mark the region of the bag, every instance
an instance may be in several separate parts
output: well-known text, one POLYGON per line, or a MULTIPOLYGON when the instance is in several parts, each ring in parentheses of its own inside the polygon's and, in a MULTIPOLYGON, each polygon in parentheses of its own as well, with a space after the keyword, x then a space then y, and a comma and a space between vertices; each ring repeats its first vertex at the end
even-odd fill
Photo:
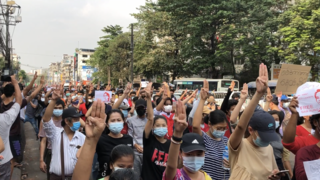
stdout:
POLYGON ((38 104, 37 108, 34 114, 36 118, 37 117, 40 117, 41 116, 41 112, 42 112, 44 108, 39 104, 38 104))

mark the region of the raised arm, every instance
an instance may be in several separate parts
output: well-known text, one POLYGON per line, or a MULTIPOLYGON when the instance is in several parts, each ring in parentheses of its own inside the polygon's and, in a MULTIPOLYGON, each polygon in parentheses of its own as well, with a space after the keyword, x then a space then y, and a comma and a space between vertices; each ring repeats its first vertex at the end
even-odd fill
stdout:
POLYGON ((259 101, 264 94, 267 89, 268 85, 268 71, 266 66, 262 63, 263 64, 260 64, 259 72, 259 76, 256 81, 256 92, 249 104, 242 115, 238 124, 235 130, 232 134, 229 140, 230 146, 235 150, 237 150, 241 142, 248 125, 249 122, 253 114, 255 109, 259 102, 259 101))
POLYGON ((23 91, 24 98, 25 97, 26 97, 28 93, 33 87, 34 83, 38 76, 37 77, 37 72, 35 72, 34 76, 30 83, 23 91))
POLYGON ((235 84, 233 80, 229 88, 228 87, 228 91, 221 105, 220 111, 221 110, 226 113, 227 113, 227 111, 229 99, 234 89, 235 84))
POLYGON ((299 103, 296 96, 291 101, 289 106, 290 110, 292 113, 291 117, 287 125, 283 134, 283 143, 287 143, 285 144, 291 143, 295 141, 296 131, 297 122, 299 117, 299 115, 296 109, 299 105, 299 103))
MULTIPOLYGON (((184 100, 182 102, 184 105, 188 103, 191 98, 195 98, 196 95, 198 91, 198 89, 197 89, 192 93, 193 94, 189 96, 184 100)), ((181 100, 181 99, 180 98, 180 100, 181 100)))
POLYGON ((15 80, 15 75, 12 75, 11 78, 11 82, 14 87, 15 93, 15 102, 19 104, 21 107, 22 103, 22 97, 21 93, 20 88, 16 79, 15 80))
MULTIPOLYGON (((172 180, 175 177, 178 165, 178 160, 180 149, 180 148, 182 141, 180 142, 176 142, 171 140, 171 146, 170 144, 168 159, 166 168, 165 173, 166 178, 164 179, 168 179, 172 180)), ((182 138, 184 130, 187 128, 186 115, 186 111, 185 107, 180 100, 177 103, 177 110, 175 120, 175 126, 173 136, 176 138, 182 138)))
POLYGON ((264 111, 268 111, 269 109, 269 105, 273 98, 271 92, 270 88, 268 87, 267 91, 266 102, 264 105, 264 111))
POLYGON ((231 124, 235 124, 237 122, 237 118, 240 112, 242 106, 246 100, 246 99, 248 95, 248 88, 247 84, 244 84, 243 86, 243 90, 242 90, 240 95, 240 99, 238 103, 232 113, 230 118, 230 122, 231 124))
POLYGON ((186 95, 188 90, 187 91, 187 87, 186 89, 182 95, 181 94, 180 100, 183 100, 184 96, 186 95))
POLYGON ((45 82, 44 77, 45 76, 42 76, 40 81, 40 85, 34 90, 30 96, 26 98, 27 102, 29 102, 33 99, 34 99, 35 96, 40 92, 43 87, 45 82))
POLYGON ((200 100, 198 106, 198 108, 196 109, 192 124, 192 130, 193 132, 198 134, 202 136, 202 133, 200 125, 201 125, 202 116, 204 105, 205 102, 208 96, 209 88, 209 84, 207 80, 204 80, 203 84, 203 88, 201 88, 200 96, 200 100))
POLYGON ((60 97, 61 96, 60 93, 61 91, 59 89, 55 89, 52 94, 52 99, 48 106, 47 107, 43 117, 43 121, 46 122, 50 121, 50 120, 52 116, 53 112, 56 102, 60 97))
POLYGON ((5 148, 2 138, 0 136, 0 153, 2 153, 5 149, 5 148))
POLYGON ((157 106, 156 109, 157 111, 161 111, 163 108, 165 102, 168 97, 171 97, 169 93, 168 95, 168 89, 169 91, 168 86, 168 84, 167 86, 165 82, 165 85, 163 87, 164 91, 163 92, 162 98, 160 102, 157 106))
POLYGON ((153 125, 154 118, 153 115, 154 114, 153 111, 151 99, 152 93, 152 83, 149 83, 145 89, 146 96, 147 100, 147 117, 148 121, 146 123, 144 131, 145 131, 145 135, 146 139, 148 139, 152 129, 153 125))
POLYGON ((131 85, 132 87, 131 83, 128 83, 125 90, 123 95, 122 96, 118 98, 118 100, 112 107, 112 109, 118 109, 121 104, 125 98, 127 98, 129 93, 131 89, 131 85))
POLYGON ((81 152, 77 162, 73 173, 72 180, 86 179, 90 179, 91 172, 94 156, 96 149, 96 147, 100 137, 106 126, 105 120, 106 120, 105 108, 105 104, 99 99, 99 100, 94 102, 92 106, 92 110, 91 114, 87 120, 86 123, 85 127, 86 131, 86 138, 84 144, 81 148, 81 152))

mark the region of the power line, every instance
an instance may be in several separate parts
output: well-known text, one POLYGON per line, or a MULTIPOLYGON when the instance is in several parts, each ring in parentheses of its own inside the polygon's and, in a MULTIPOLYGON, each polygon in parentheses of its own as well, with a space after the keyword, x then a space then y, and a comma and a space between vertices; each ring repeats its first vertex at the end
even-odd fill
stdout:
POLYGON ((62 57, 59 55, 53 55, 43 54, 31 53, 17 52, 17 54, 26 54, 40 56, 44 56, 57 57, 62 57))
POLYGON ((32 68, 38 69, 42 69, 42 67, 38 67, 27 65, 29 64, 24 64, 20 63, 20 65, 25 66, 32 68))

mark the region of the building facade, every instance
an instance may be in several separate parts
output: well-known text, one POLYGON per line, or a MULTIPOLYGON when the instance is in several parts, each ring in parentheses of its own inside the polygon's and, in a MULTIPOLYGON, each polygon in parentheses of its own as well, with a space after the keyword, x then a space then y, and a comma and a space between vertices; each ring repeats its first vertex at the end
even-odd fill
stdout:
POLYGON ((63 56, 63 60, 61 62, 61 80, 66 82, 69 83, 70 81, 74 81, 74 66, 73 59, 74 61, 74 56, 65 54, 63 56))
POLYGON ((75 81, 84 81, 82 82, 91 81, 92 79, 92 73, 94 72, 94 68, 89 65, 88 62, 90 58, 93 54, 96 51, 93 49, 84 49, 80 48, 82 49, 78 49, 75 54, 74 61, 75 67, 74 65, 75 73, 75 81))

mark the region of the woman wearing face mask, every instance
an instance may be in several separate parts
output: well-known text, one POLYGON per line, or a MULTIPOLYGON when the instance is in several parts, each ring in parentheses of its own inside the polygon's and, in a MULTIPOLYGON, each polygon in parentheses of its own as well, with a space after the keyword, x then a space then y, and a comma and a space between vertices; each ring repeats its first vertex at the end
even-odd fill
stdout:
POLYGON ((184 130, 187 128, 186 115, 186 111, 184 106, 180 100, 177 104, 177 118, 175 118, 175 128, 173 136, 171 142, 166 170, 163 174, 163 180, 179 180, 183 179, 190 180, 211 180, 211 177, 205 172, 200 170, 204 163, 205 159, 205 155, 206 149, 204 140, 199 134, 195 133, 188 133, 183 135, 184 130), (178 159, 179 155, 183 162, 183 168, 177 170, 178 164, 178 159), (181 150, 179 154, 180 148, 181 150))
POLYGON ((106 122, 107 126, 104 133, 101 136, 99 140, 96 148, 96 152, 98 156, 99 167, 100 171, 99 170, 98 178, 106 177, 107 176, 111 174, 110 164, 111 150, 116 146, 122 144, 124 144, 131 147, 132 149, 133 144, 133 140, 131 136, 125 134, 121 134, 121 130, 123 129, 124 123, 124 117, 121 111, 117 109, 113 109, 108 113, 107 120, 106 122))
MULTIPOLYGON (((148 121, 146 123, 145 128, 143 134, 143 159, 142 172, 141 176, 143 180, 153 179, 154 180, 161 180, 162 175, 165 169, 168 158, 168 153, 170 145, 170 141, 164 137, 167 133, 167 122, 165 117, 159 116, 153 117, 153 112, 151 99, 152 91, 151 92, 152 83, 149 83, 146 88, 147 110, 147 117, 148 121)), ((167 97, 166 93, 163 97, 167 97)))
POLYGON ((229 168, 229 162, 227 159, 223 159, 223 152, 227 146, 228 138, 224 136, 228 126, 228 121, 225 113, 219 110, 211 111, 209 115, 208 126, 209 124, 209 131, 205 132, 201 130, 201 122, 203 110, 205 108, 204 105, 205 101, 206 101, 209 88, 208 82, 205 79, 203 87, 200 94, 200 101, 197 109, 194 116, 193 123, 193 132, 198 134, 203 137, 205 146, 207 150, 205 153, 205 160, 202 169, 210 175, 214 179, 228 179, 230 175, 229 170, 225 170, 229 168))
MULTIPOLYGON (((229 155, 229 160, 232 172, 229 180, 240 180, 269 179, 276 180, 281 178, 277 174, 279 171, 274 157, 272 148, 269 144, 273 141, 277 141, 279 138, 275 130, 275 120, 270 114, 257 108, 256 108, 261 98, 265 93, 268 87, 268 72, 267 68, 264 64, 260 64, 259 75, 256 81, 256 92, 241 116, 238 124, 231 136, 228 143, 229 155), (248 129, 249 137, 243 139, 246 129, 248 129)), ((247 86, 245 83, 240 95, 247 94, 247 86)))
MULTIPOLYGON (((119 145, 115 147, 114 147, 111 153, 110 162, 109 166, 112 171, 113 172, 114 172, 121 169, 133 169, 134 163, 134 153, 132 148, 126 145, 119 145)), ((110 175, 105 177, 98 180, 109 180, 110 175)))
MULTIPOLYGON (((271 145, 273 149, 274 155, 277 165, 279 169, 280 170, 284 170, 286 169, 283 162, 284 148, 281 141, 281 136, 279 132, 280 126, 282 123, 284 117, 283 112, 277 111, 273 110, 275 111, 269 111, 269 114, 273 117, 275 121, 276 131, 278 135, 279 139, 276 141, 274 141, 270 142, 270 146, 271 145), (281 112, 282 114, 282 115, 280 114, 281 112)), ((282 180, 289 179, 286 174, 286 176, 281 178, 282 180)), ((291 171, 291 167, 287 170, 291 171)), ((292 172, 289 172, 289 174, 292 174, 292 172)))

